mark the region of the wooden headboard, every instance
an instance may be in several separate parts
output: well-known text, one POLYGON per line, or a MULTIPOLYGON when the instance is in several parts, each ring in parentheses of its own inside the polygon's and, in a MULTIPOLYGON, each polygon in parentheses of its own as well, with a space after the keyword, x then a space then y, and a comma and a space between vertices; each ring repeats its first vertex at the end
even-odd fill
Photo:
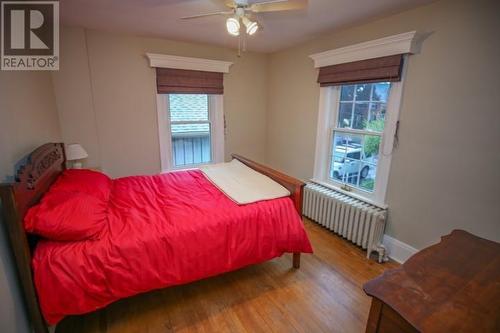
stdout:
POLYGON ((0 184, 0 192, 2 219, 6 227, 17 266, 19 276, 31 322, 36 333, 47 333, 47 327, 41 314, 33 282, 31 263, 31 251, 36 244, 36 237, 29 238, 24 230, 23 223, 24 216, 29 208, 37 203, 65 168, 66 162, 63 143, 48 143, 39 147, 28 156, 26 164, 20 168, 16 176, 15 182, 7 184, 0 184))

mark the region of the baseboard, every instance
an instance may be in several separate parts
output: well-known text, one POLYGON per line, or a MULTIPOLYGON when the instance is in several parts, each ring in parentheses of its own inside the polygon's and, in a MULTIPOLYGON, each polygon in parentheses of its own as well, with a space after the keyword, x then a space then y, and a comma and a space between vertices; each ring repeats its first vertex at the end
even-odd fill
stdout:
POLYGON ((409 257, 418 252, 418 250, 413 247, 394 238, 384 234, 383 239, 383 243, 387 250, 389 257, 395 261, 401 264, 405 262, 409 257))

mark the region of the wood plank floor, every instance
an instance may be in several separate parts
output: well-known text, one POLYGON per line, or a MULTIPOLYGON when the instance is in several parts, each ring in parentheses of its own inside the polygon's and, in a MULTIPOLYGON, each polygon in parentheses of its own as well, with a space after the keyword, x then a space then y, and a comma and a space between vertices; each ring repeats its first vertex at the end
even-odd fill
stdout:
POLYGON ((100 311, 82 316, 67 317, 57 327, 56 333, 73 332, 103 332, 116 333, 149 332, 364 332, 371 299, 362 290, 363 283, 389 269, 399 266, 393 262, 382 264, 366 259, 364 251, 306 219, 305 224, 315 252, 313 255, 302 255, 301 268, 297 270, 292 269, 292 255, 287 255, 268 262, 186 285, 168 288, 119 301, 100 311))

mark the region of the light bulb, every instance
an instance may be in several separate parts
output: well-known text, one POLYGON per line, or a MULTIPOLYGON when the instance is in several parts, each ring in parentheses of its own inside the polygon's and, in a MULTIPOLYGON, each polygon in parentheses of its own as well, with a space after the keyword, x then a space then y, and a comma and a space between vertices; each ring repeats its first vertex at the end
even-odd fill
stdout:
POLYGON ((243 17, 242 19, 244 24, 246 27, 246 32, 248 35, 252 35, 256 33, 259 28, 259 26, 257 22, 250 21, 247 17, 243 17))
POLYGON ((226 26, 228 33, 234 36, 239 36, 240 24, 238 19, 234 17, 229 17, 226 22, 226 26))
POLYGON ((252 35, 256 33, 259 27, 257 23, 258 22, 251 22, 249 26, 247 26, 247 30, 246 30, 249 35, 252 35))

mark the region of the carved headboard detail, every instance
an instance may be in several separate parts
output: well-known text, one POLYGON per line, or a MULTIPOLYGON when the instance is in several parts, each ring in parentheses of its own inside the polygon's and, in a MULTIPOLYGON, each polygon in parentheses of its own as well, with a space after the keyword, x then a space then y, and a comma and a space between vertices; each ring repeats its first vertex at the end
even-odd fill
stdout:
POLYGON ((47 172, 54 168, 56 169, 60 169, 62 165, 61 164, 64 160, 64 149, 62 144, 54 143, 49 143, 38 148, 29 155, 27 164, 19 168, 16 177, 16 183, 23 184, 24 182, 27 186, 27 189, 33 190, 38 179, 45 177, 47 172))
POLYGON ((20 280, 29 314, 34 331, 44 333, 48 331, 40 311, 33 281, 31 266, 31 251, 36 244, 37 239, 26 234, 23 225, 24 217, 29 208, 37 203, 64 170, 66 162, 63 143, 49 143, 39 147, 28 156, 26 164, 20 167, 13 183, 0 184, 0 192, 2 219, 5 225, 13 251, 18 270, 20 280))
POLYGON ((2 186, 11 186, 17 206, 18 213, 23 217, 29 207, 37 203, 41 197, 48 189, 58 176, 65 168, 65 160, 64 145, 61 143, 49 143, 41 146, 35 150, 27 157, 27 161, 25 165, 20 167, 15 178, 15 183, 11 184, 2 184, 2 186))

